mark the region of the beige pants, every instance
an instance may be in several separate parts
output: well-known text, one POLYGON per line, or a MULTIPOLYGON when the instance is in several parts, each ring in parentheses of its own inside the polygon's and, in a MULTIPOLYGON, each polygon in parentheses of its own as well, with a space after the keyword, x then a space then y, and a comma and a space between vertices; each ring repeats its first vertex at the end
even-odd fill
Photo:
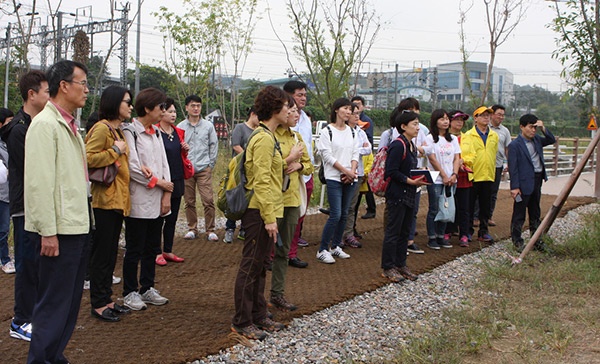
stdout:
POLYGON ((212 181, 212 169, 208 167, 202 171, 197 173, 192 177, 186 180, 185 181, 185 187, 184 196, 186 217, 189 231, 193 231, 197 236, 198 232, 198 222, 196 206, 196 186, 201 198, 204 210, 205 224, 206 232, 214 232, 215 228, 215 210, 213 198, 212 181))

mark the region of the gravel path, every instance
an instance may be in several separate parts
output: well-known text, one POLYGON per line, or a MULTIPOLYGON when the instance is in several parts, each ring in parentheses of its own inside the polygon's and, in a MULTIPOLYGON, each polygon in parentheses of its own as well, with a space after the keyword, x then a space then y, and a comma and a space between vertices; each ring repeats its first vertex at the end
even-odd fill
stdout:
MULTIPOLYGON (((463 256, 420 276, 418 281, 399 284, 390 284, 374 291, 305 317, 295 319, 285 330, 272 334, 262 342, 256 342, 253 347, 238 345, 191 364, 240 362, 247 363, 320 363, 343 362, 350 358, 356 361, 377 362, 392 358, 397 352, 397 348, 411 337, 416 326, 435 325, 440 319, 443 309, 460 306, 468 297, 483 272, 480 262, 506 262, 510 241, 503 241, 473 254, 463 256)), ((552 238, 560 242, 582 229, 585 221, 581 216, 600 212, 600 204, 593 204, 580 207, 567 213, 565 217, 555 221, 549 233, 552 238)))

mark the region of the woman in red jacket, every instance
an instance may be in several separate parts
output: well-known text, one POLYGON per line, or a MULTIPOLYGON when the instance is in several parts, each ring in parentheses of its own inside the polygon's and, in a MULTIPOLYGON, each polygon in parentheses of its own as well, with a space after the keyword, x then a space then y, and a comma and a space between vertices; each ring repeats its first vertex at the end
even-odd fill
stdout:
POLYGON ((184 258, 179 257, 172 252, 175 229, 184 189, 184 179, 188 178, 193 175, 193 167, 187 157, 189 146, 184 140, 184 131, 174 125, 177 115, 173 98, 167 98, 165 104, 165 111, 161 120, 156 126, 160 129, 163 142, 170 170, 171 178, 171 182, 175 185, 171 197, 171 213, 165 217, 163 229, 163 251, 158 250, 155 262, 158 266, 166 266, 168 261, 178 263, 184 262, 184 258))

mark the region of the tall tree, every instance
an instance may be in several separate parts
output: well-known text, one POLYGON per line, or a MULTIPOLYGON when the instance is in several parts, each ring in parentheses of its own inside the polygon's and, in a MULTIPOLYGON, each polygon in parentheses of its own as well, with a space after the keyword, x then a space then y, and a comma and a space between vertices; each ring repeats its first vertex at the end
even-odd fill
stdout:
POLYGON ((582 93, 595 84, 596 88, 596 100, 600 95, 598 84, 600 79, 600 0, 569 0, 560 5, 556 1, 554 5, 556 11, 556 17, 550 27, 559 34, 556 40, 557 47, 552 56, 561 62, 564 68, 561 74, 572 87, 571 92, 582 93))
POLYGON ((248 56, 251 52, 253 44, 252 36, 258 19, 256 15, 257 0, 229 0, 229 6, 224 7, 224 20, 229 26, 226 27, 224 35, 227 53, 233 61, 234 65, 234 71, 230 87, 231 116, 230 120, 232 128, 235 119, 240 117, 240 104, 238 101, 238 77, 241 77, 248 56))
POLYGON ((484 0, 486 11, 486 17, 489 35, 490 57, 486 77, 486 81, 481 98, 481 104, 485 104, 492 80, 492 72, 498 47, 501 46, 523 18, 527 9, 524 0, 484 0))
POLYGON ((183 15, 178 15, 165 6, 160 7, 159 11, 152 14, 159 19, 158 28, 163 34, 165 58, 163 64, 167 72, 175 76, 178 81, 174 96, 179 100, 183 100, 187 95, 192 94, 204 95, 209 89, 209 80, 213 73, 218 60, 222 53, 223 43, 222 35, 227 24, 223 21, 223 8, 228 5, 222 0, 184 0, 183 3, 186 10, 183 15))
MULTIPOLYGON (((303 61, 308 71, 309 91, 322 110, 328 110, 335 99, 344 96, 349 91, 351 78, 354 71, 358 73, 360 66, 367 56, 377 36, 381 25, 378 16, 369 3, 365 0, 288 0, 287 5, 295 40, 299 44, 293 48, 298 58, 303 61)), ((290 66, 298 77, 303 78, 302 74, 298 72, 290 60, 290 66)))

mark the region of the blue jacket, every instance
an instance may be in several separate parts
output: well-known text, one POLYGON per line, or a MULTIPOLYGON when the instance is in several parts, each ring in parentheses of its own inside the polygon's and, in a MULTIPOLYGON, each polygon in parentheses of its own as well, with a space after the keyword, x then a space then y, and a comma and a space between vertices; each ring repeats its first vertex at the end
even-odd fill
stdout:
MULTIPOLYGON (((508 151, 508 160, 510 179, 510 190, 520 188, 522 195, 532 195, 534 186, 534 166, 527 148, 525 138, 520 134, 509 144, 508 151)), ((541 159, 543 179, 547 180, 546 170, 543 159, 543 147, 555 143, 556 140, 552 133, 546 127, 544 137, 535 134, 533 141, 536 150, 541 159)))

